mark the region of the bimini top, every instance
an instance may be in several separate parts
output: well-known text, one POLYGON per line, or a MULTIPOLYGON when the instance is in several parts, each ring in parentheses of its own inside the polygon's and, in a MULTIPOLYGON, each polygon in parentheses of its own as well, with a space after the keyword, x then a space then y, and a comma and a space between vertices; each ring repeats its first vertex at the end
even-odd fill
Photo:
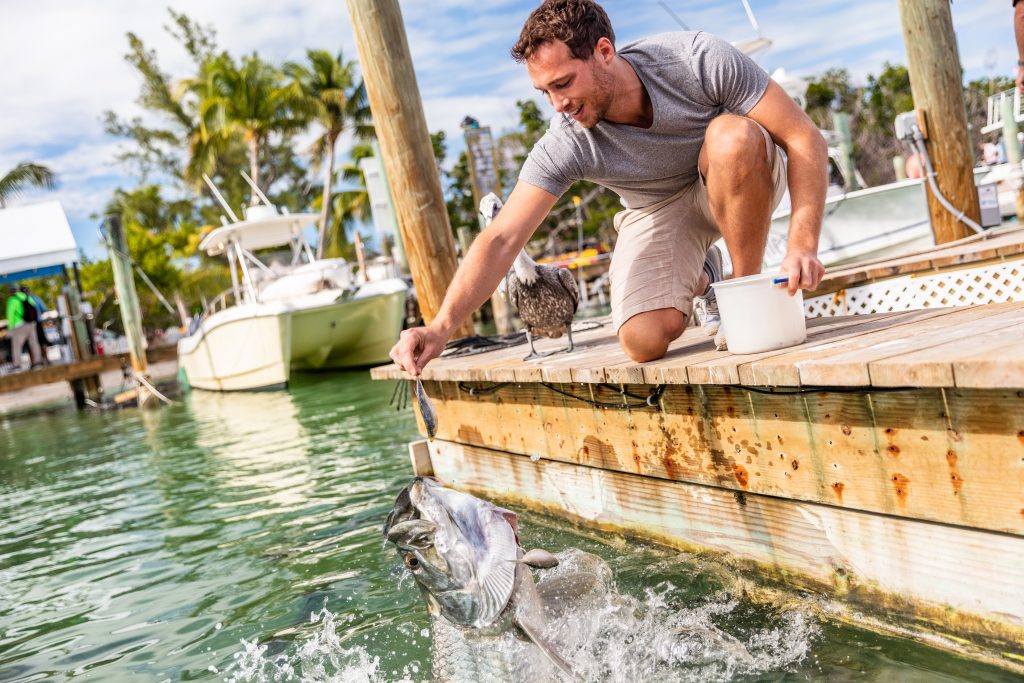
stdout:
POLYGON ((61 266, 78 261, 77 246, 66 216, 59 202, 51 201, 0 210, 0 283, 47 275, 60 271, 61 266))
POLYGON ((248 208, 245 220, 223 226, 215 229, 205 236, 198 247, 212 257, 224 254, 231 242, 236 241, 245 249, 249 251, 265 248, 286 245, 307 226, 317 221, 318 214, 277 214, 272 207, 256 206, 248 208))

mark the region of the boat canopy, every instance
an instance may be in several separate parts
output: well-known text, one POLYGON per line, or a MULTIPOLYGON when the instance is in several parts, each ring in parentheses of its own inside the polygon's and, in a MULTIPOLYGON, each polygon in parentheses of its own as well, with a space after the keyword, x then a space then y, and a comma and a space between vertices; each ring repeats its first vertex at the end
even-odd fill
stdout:
POLYGON ((64 210, 58 201, 50 201, 0 210, 0 283, 4 283, 59 273, 64 265, 78 260, 77 246, 64 210))
POLYGON ((205 236, 198 247, 212 257, 224 254, 231 242, 236 241, 245 249, 249 251, 265 248, 287 245, 307 226, 315 222, 319 217, 315 214, 275 214, 253 218, 216 228, 205 236))

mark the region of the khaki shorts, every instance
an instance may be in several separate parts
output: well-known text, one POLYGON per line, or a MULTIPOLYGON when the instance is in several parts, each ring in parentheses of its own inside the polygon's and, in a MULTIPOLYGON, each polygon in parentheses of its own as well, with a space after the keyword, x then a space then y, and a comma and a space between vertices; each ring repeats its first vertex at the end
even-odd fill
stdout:
MULTIPOLYGON (((662 308, 675 308, 690 316, 694 291, 700 279, 706 253, 722 235, 710 212, 705 182, 698 172, 698 179, 676 194, 655 204, 637 209, 626 209, 616 214, 613 223, 618 235, 610 267, 612 318, 616 332, 629 319, 638 314, 662 308)), ((770 161, 774 188, 773 209, 779 205, 787 185, 786 162, 765 128, 761 127, 770 161)))

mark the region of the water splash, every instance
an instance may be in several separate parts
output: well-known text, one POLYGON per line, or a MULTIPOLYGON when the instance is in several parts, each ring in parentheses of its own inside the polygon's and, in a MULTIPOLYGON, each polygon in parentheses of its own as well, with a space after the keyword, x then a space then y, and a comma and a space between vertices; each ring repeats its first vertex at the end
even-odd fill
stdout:
MULTIPOLYGON (((821 628, 810 607, 788 602, 784 605, 754 605, 737 597, 743 591, 732 586, 695 599, 673 581, 663 581, 635 596, 617 592, 611 568, 601 559, 586 552, 569 550, 558 554, 561 565, 542 574, 549 586, 561 581, 576 585, 581 574, 593 577, 585 594, 573 594, 549 610, 546 634, 556 644, 582 680, 614 683, 644 681, 724 681, 771 672, 791 671, 807 657, 821 628)), ((317 628, 288 652, 268 657, 266 646, 244 641, 225 681, 263 683, 282 681, 368 683, 430 681, 431 672, 422 670, 417 662, 407 663, 401 671, 383 671, 380 658, 361 646, 347 646, 344 619, 324 608, 310 617, 317 628)), ((558 673, 529 644, 509 633, 488 640, 484 647, 451 628, 433 632, 435 663, 450 672, 451 658, 492 657, 516 664, 505 671, 531 671, 531 680, 561 680, 558 673)), ((399 631, 411 637, 428 635, 411 624, 399 624, 399 631)), ((488 667, 469 666, 477 675, 488 667)), ((366 644, 371 650, 382 644, 371 641, 366 644)))
POLYGON ((225 671, 224 683, 272 683, 285 682, 312 683, 414 683, 412 676, 420 670, 417 664, 407 665, 402 673, 382 671, 380 658, 370 654, 361 646, 346 647, 343 641, 344 627, 339 628, 340 616, 324 608, 310 615, 310 623, 319 625, 310 635, 296 645, 291 651, 271 656, 267 654, 268 645, 241 640, 242 650, 234 654, 234 661, 225 671))

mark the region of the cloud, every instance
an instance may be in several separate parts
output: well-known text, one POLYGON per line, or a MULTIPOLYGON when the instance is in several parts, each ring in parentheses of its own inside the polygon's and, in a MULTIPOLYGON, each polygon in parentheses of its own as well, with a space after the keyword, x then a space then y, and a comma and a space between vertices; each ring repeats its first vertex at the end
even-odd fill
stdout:
MULTIPOLYGON (((180 78, 190 71, 189 59, 162 27, 170 21, 164 4, 123 0, 82 3, 55 0, 11 1, 5 2, 0 37, 6 59, 0 74, 4 125, 0 127, 0 172, 25 159, 47 164, 59 172, 62 188, 48 196, 65 202, 77 234, 87 237, 93 229, 89 214, 100 211, 115 187, 135 185, 125 169, 112 165, 118 144, 104 135, 99 119, 105 109, 126 117, 142 114, 135 102, 141 81, 123 58, 127 48, 126 32, 133 31, 158 54, 162 70, 180 78)), ((460 120, 469 113, 498 133, 517 124, 516 99, 543 100, 532 87, 523 67, 512 62, 508 51, 537 0, 402 0, 401 6, 429 130, 446 130, 451 163, 462 149, 460 120)), ((858 81, 880 71, 883 61, 906 63, 897 8, 892 0, 840 2, 833 0, 750 0, 763 33, 775 43, 758 61, 770 71, 781 66, 792 74, 811 75, 844 65, 858 81)), ((358 57, 345 1, 335 0, 168 0, 175 10, 216 28, 218 45, 236 55, 257 51, 269 61, 303 60, 307 46, 342 51, 348 60, 358 57)), ((1016 57, 1009 2, 960 2, 951 4, 961 58, 968 79, 1011 74, 1016 57)), ((734 41, 754 36, 740 0, 665 0, 687 25, 734 41)), ((607 0, 604 4, 615 26, 619 45, 650 34, 678 28, 671 16, 655 1, 607 0)), ((26 201, 44 196, 33 193, 26 201)))

